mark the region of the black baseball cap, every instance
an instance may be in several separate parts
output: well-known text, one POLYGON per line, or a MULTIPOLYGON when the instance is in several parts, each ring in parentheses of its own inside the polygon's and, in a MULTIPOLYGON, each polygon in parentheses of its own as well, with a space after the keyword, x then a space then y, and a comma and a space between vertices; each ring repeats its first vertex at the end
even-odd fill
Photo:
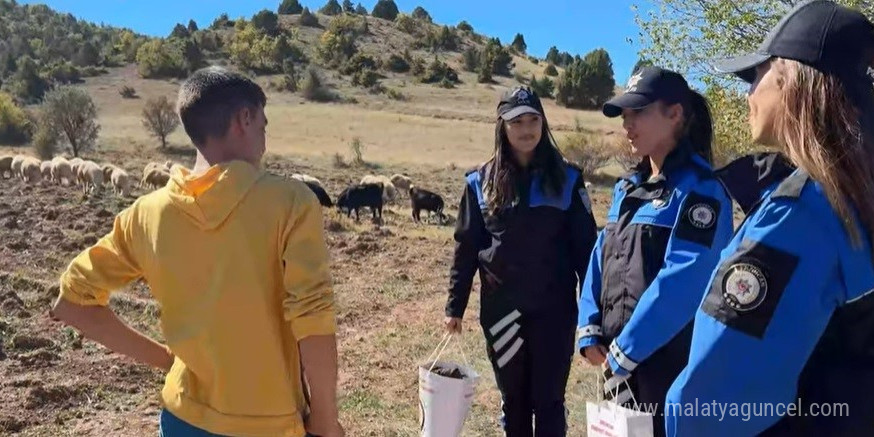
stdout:
POLYGON ((687 82, 682 75, 673 71, 653 66, 649 66, 640 69, 632 75, 627 84, 624 94, 614 97, 603 105, 602 111, 605 116, 612 118, 622 114, 623 109, 642 109, 657 101, 662 101, 668 104, 683 103, 689 98, 690 90, 687 82))
POLYGON ((497 116, 506 121, 508 121, 527 113, 536 114, 545 117, 544 110, 540 99, 535 92, 526 86, 516 86, 505 91, 502 95, 497 108, 497 116))
POLYGON ((823 72, 837 75, 842 78, 865 78, 872 79, 871 61, 874 54, 874 26, 862 13, 826 0, 810 0, 798 4, 775 25, 756 51, 745 55, 716 61, 713 65, 717 72, 734 74, 749 83, 754 83, 756 75, 755 68, 773 57, 785 58, 803 63, 823 72))

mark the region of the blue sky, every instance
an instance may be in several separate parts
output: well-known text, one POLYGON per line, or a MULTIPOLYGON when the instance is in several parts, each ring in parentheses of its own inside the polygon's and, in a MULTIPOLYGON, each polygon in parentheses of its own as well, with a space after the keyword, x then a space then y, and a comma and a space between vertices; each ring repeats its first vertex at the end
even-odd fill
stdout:
MULTIPOLYGON (((605 48, 613 59, 616 82, 624 84, 637 58, 638 47, 628 42, 627 37, 636 39, 638 31, 631 8, 633 0, 541 0, 537 2, 482 0, 395 0, 400 10, 409 13, 417 6, 422 5, 438 24, 456 24, 462 20, 468 21, 477 32, 500 38, 503 43, 509 43, 518 31, 525 36, 529 53, 543 58, 550 46, 555 45, 560 50, 582 55, 596 48, 605 48)), ((275 11, 281 0, 45 0, 41 1, 21 1, 21 3, 44 3, 55 9, 90 21, 130 28, 138 32, 155 36, 167 36, 178 21, 186 24, 191 17, 202 27, 206 27, 223 12, 234 18, 241 16, 250 17, 256 12, 265 8, 275 11)), ((319 9, 327 0, 301 0, 302 4, 313 9, 319 9)), ((362 4, 370 11, 377 0, 362 0, 362 4)))

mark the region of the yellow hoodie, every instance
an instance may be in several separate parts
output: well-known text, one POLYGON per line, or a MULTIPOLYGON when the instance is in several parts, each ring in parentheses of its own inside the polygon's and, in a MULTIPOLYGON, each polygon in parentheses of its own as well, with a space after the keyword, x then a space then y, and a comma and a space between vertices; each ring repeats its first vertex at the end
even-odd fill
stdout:
POLYGON ((61 297, 79 305, 107 305, 111 292, 140 277, 146 280, 162 310, 160 320, 164 338, 177 359, 166 378, 162 394, 164 406, 177 417, 197 427, 217 434, 255 436, 302 436, 305 402, 302 389, 298 341, 308 336, 335 334, 336 324, 320 204, 305 184, 268 174, 247 163, 236 161, 214 166, 202 175, 193 175, 186 169, 175 169, 167 186, 140 198, 116 217, 112 231, 91 247, 79 254, 60 278, 61 297))

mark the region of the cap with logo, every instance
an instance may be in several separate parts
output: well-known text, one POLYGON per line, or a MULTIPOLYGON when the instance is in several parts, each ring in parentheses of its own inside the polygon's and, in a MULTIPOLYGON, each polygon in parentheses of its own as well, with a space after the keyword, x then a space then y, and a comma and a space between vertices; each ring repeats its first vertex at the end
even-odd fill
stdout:
POLYGON ((541 116, 545 116, 542 104, 536 93, 526 86, 516 86, 503 93, 497 108, 497 115, 504 120, 508 121, 525 114, 536 114, 541 116))
POLYGON ((658 67, 650 66, 639 69, 629 80, 624 93, 613 98, 604 104, 602 110, 605 116, 612 118, 622 114, 623 109, 642 109, 657 101, 662 101, 668 104, 683 103, 689 98, 690 89, 686 80, 679 73, 658 67))
POLYGON ((756 76, 756 67, 773 57, 785 58, 801 62, 828 74, 834 74, 843 79, 874 79, 874 71, 871 67, 871 61, 874 56, 874 26, 862 13, 826 0, 809 0, 796 5, 775 25, 756 51, 749 54, 717 61, 713 66, 719 73, 732 73, 749 83, 754 83, 756 76))

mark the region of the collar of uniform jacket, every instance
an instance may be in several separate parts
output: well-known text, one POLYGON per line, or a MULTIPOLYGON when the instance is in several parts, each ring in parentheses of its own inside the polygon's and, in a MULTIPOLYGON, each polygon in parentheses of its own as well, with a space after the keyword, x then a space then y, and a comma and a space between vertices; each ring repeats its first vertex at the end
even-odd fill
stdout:
POLYGON ((657 184, 664 185, 677 171, 687 167, 691 160, 696 166, 700 164, 695 159, 691 144, 686 141, 681 141, 666 157, 659 175, 654 177, 647 177, 651 172, 648 159, 644 158, 633 170, 620 177, 627 182, 625 187, 626 191, 630 188, 642 184, 657 184))
POLYGON ((783 154, 772 152, 764 152, 743 156, 715 171, 716 176, 721 182, 731 196, 747 215, 762 198, 763 193, 777 182, 782 181, 795 171, 795 167, 783 154))

